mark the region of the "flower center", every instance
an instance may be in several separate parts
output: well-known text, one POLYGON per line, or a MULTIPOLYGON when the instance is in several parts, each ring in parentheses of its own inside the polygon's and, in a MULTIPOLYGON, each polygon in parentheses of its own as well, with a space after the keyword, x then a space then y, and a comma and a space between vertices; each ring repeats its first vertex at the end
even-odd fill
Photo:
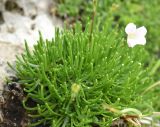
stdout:
POLYGON ((136 38, 136 34, 134 33, 132 33, 128 35, 130 39, 132 39, 136 38))

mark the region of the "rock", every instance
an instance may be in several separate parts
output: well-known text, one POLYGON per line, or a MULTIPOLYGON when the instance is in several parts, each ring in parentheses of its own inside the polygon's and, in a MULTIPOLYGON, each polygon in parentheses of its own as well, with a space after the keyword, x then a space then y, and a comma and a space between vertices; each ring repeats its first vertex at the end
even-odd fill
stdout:
POLYGON ((14 73, 9 67, 7 64, 7 62, 11 62, 9 63, 13 64, 16 58, 15 56, 23 52, 23 50, 22 46, 18 45, 14 45, 9 43, 0 42, 0 91, 3 90, 3 86, 5 82, 5 78, 8 76, 10 76, 14 75, 14 73))
POLYGON ((55 28, 52 24, 51 20, 48 15, 44 14, 41 14, 40 16, 39 14, 33 22, 34 27, 33 32, 34 34, 32 35, 36 38, 34 39, 39 38, 39 33, 38 35, 37 31, 40 31, 42 34, 45 40, 46 39, 51 40, 54 36, 55 32, 55 28))
POLYGON ((61 20, 57 20, 53 15, 50 15, 49 9, 53 2, 53 0, 5 0, 0 0, 0 10, 0 41, 14 43, 12 44, 24 43, 24 40, 27 40, 27 43, 31 46, 32 46, 36 43, 39 38, 39 32, 40 30, 42 34, 44 39, 50 39, 54 38, 55 34, 55 28, 57 27, 61 27, 62 29, 62 24, 63 24, 61 20))

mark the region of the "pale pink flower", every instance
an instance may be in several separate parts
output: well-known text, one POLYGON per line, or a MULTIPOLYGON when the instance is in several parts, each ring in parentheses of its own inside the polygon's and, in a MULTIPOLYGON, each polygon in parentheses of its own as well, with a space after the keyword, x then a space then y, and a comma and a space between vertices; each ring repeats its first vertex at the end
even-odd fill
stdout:
POLYGON ((126 26, 125 31, 126 32, 128 36, 127 37, 127 42, 129 47, 134 47, 136 45, 145 45, 146 44, 146 40, 145 36, 147 32, 147 30, 144 26, 137 28, 136 29, 136 25, 134 23, 130 23, 126 26))

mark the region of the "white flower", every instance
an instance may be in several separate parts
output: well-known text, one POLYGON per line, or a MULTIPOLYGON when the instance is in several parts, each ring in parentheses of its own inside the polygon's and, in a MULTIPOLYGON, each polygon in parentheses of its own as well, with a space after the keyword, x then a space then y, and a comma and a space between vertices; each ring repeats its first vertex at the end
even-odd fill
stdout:
POLYGON ((146 40, 145 36, 147 32, 147 30, 144 26, 137 28, 136 29, 136 25, 134 23, 130 23, 126 26, 125 31, 127 33, 128 37, 127 38, 127 42, 129 47, 134 47, 136 45, 145 45, 146 44, 146 40))

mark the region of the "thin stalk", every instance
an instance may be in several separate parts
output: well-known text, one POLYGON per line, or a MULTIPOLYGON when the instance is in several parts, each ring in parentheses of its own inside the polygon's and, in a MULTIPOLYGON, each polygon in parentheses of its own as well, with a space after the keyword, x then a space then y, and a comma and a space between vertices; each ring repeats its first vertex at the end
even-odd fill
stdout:
POLYGON ((160 60, 158 60, 152 69, 150 73, 150 75, 156 74, 155 73, 158 69, 160 66, 160 60))
POLYGON ((157 82, 150 86, 146 89, 144 91, 142 94, 143 95, 147 92, 156 87, 160 85, 160 81, 157 82))
POLYGON ((97 2, 97 0, 93 0, 93 12, 91 22, 90 33, 89 40, 90 44, 92 41, 92 37, 94 25, 94 22, 96 14, 97 2))

